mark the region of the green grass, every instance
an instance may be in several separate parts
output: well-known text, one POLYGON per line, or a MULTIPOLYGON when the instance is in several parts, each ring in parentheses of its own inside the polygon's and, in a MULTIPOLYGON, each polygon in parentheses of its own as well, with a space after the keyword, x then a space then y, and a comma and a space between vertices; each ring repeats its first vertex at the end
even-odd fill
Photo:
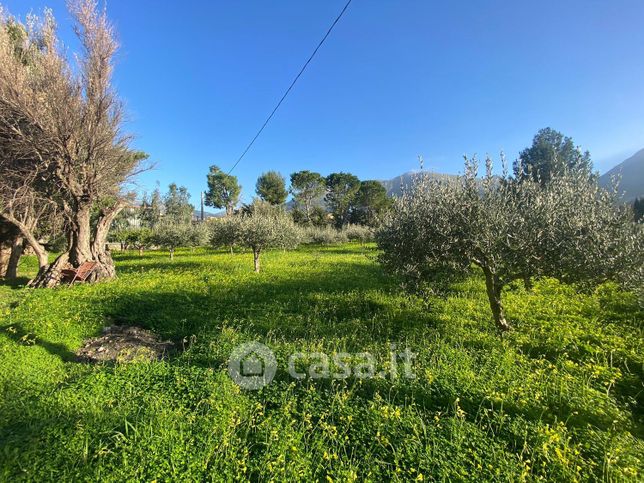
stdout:
MULTIPOLYGON (((607 285, 586 296, 552 280, 539 281, 531 294, 516 284, 504 294, 509 317, 517 328, 502 339, 493 328, 481 276, 453 286, 447 297, 424 300, 404 293, 376 264, 374 248, 345 245, 324 248, 310 247, 287 253, 276 251, 263 254, 261 275, 252 273, 252 255, 199 250, 179 252, 172 263, 165 253, 115 254, 120 278, 110 282, 50 290, 33 290, 0 285, 0 480, 125 480, 301 480, 440 481, 641 480, 644 457, 644 352, 643 315, 632 296, 607 285), (371 352, 382 369, 387 369, 391 343, 416 351, 415 379, 292 380, 286 371, 288 356, 294 352, 371 352), (75 363, 72 356, 85 338, 97 335, 106 324, 137 324, 174 340, 186 349, 167 361, 95 366, 75 363), (227 375, 227 359, 234 346, 255 339, 274 349, 280 365, 275 381, 261 391, 241 391, 227 375)), ((28 258, 21 267, 26 277, 36 268, 28 258)))

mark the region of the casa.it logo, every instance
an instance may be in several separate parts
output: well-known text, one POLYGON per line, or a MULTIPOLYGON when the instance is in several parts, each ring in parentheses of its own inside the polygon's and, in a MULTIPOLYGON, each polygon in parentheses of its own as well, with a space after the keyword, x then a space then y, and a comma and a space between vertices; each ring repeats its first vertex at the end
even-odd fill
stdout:
POLYGON ((228 372, 233 381, 243 389, 250 390, 257 390, 262 388, 269 384, 273 379, 276 373, 277 367, 277 362, 273 352, 266 346, 258 342, 249 342, 236 347, 231 354, 228 366, 228 372))

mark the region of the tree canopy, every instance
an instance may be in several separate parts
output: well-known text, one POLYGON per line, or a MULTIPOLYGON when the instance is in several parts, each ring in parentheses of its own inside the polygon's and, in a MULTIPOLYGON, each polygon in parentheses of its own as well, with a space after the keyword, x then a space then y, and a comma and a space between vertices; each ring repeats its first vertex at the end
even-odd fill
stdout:
POLYGON ((231 215, 235 207, 238 202, 241 191, 241 187, 238 182, 237 177, 228 174, 223 171, 217 166, 213 164, 210 168, 207 178, 208 189, 205 196, 205 201, 206 205, 226 210, 227 215, 231 215))
POLYGON ((321 198, 325 194, 326 186, 326 180, 321 174, 307 170, 303 170, 290 174, 290 191, 297 205, 298 209, 303 209, 306 223, 313 223, 313 210, 315 207, 315 202, 321 198))
POLYGON ((153 227, 160 221, 162 214, 163 201, 159 189, 156 187, 150 196, 144 195, 141 206, 141 219, 147 227, 153 227))
POLYGON ((179 247, 194 247, 206 244, 208 240, 208 231, 204 224, 178 223, 173 220, 168 219, 161 222, 156 226, 152 233, 150 238, 153 243, 169 250, 170 258, 174 258, 175 249, 179 247))
POLYGON ((346 225, 350 220, 351 211, 357 194, 360 188, 360 180, 353 174, 342 172, 329 174, 326 179, 326 194, 325 199, 334 218, 337 227, 341 227, 346 225))
POLYGON ((165 218, 174 223, 181 224, 186 224, 191 222, 194 212, 194 206, 189 202, 190 196, 185 186, 177 186, 177 183, 171 183, 168 188, 168 191, 164 198, 165 212, 165 218))
POLYGON ((386 188, 379 181, 370 180, 361 182, 354 203, 355 207, 352 216, 354 222, 374 226, 380 218, 391 205, 393 199, 388 196, 386 188))
POLYGON ((283 176, 276 171, 269 171, 262 174, 258 179, 256 185, 256 193, 261 199, 273 205, 280 205, 284 203, 288 195, 288 192, 285 185, 285 180, 283 176))
POLYGON ((520 180, 530 178, 543 184, 547 183, 554 175, 561 174, 566 171, 575 170, 590 176, 592 175, 592 163, 589 151, 583 152, 575 146, 572 139, 549 127, 538 131, 533 140, 532 145, 522 151, 514 165, 514 173, 516 178, 520 180))

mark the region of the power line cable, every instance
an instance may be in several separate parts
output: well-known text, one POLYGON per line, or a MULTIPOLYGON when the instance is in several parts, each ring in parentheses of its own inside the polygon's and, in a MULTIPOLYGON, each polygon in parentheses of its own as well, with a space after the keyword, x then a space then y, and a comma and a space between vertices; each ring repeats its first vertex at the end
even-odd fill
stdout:
POLYGON ((326 40, 349 6, 352 0, 348 0, 344 7, 331 25, 326 33, 303 66, 286 91, 275 107, 265 121, 257 133, 237 160, 228 172, 229 175, 236 167, 244 157, 270 121, 276 112, 288 95, 298 80, 314 57, 326 40))

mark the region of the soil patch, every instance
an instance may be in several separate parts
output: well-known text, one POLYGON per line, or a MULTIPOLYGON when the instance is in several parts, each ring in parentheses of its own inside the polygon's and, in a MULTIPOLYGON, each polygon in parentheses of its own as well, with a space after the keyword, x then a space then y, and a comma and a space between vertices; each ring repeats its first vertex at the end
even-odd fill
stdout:
POLYGON ((161 341, 157 335, 148 330, 133 326, 109 326, 104 329, 102 336, 87 340, 83 346, 76 354, 79 361, 92 363, 103 362, 126 362, 160 360, 167 357, 174 348, 174 344, 169 341, 161 341))

